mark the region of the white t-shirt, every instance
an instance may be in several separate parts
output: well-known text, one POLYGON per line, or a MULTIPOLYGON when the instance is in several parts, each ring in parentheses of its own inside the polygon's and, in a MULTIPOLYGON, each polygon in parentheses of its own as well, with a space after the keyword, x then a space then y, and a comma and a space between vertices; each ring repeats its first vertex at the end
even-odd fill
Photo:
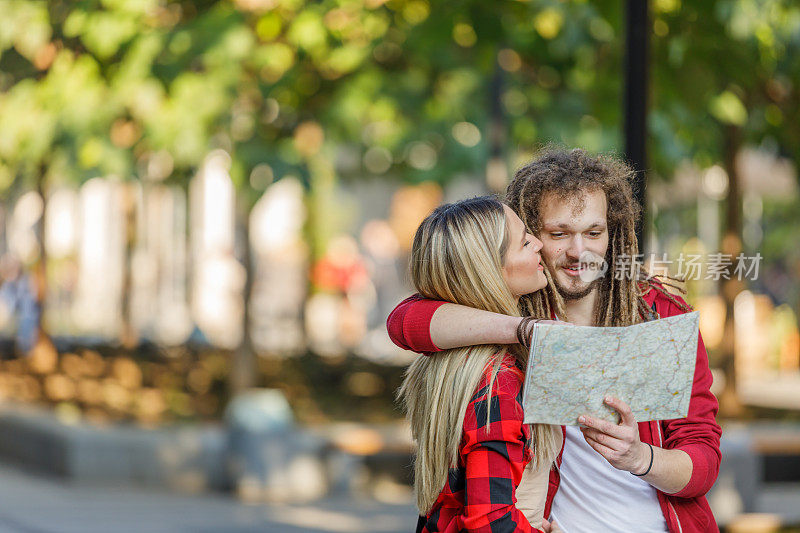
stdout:
POLYGON ((565 533, 595 533, 599 531, 615 532, 662 533, 668 532, 667 525, 657 498, 656 490, 650 484, 626 471, 616 469, 612 466, 586 442, 578 427, 566 426, 566 438, 560 471, 560 485, 553 501, 550 519, 556 521, 565 533))

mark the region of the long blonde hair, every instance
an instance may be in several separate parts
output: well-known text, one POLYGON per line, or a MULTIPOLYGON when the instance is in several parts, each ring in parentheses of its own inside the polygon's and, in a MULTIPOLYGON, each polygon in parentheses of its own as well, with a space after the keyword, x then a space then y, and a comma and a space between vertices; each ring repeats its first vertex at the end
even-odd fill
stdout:
MULTIPOLYGON (((519 302, 513 296, 502 275, 502 267, 509 240, 503 205, 494 197, 479 197, 439 207, 422 222, 415 235, 411 255, 411 277, 417 291, 426 298, 441 300, 502 314, 520 316, 519 302)), ((527 353, 516 345, 483 345, 446 350, 426 357, 419 357, 409 367, 397 395, 404 404, 417 447, 414 487, 418 509, 427 515, 447 481, 449 470, 457 465, 464 421, 467 408, 487 367, 491 366, 489 388, 490 392, 505 351, 515 356, 518 366, 523 368, 527 361, 527 353)), ((531 425, 534 467, 549 467, 557 451, 556 434, 551 425, 531 425)), ((487 431, 491 405, 489 392, 486 403, 487 431)))

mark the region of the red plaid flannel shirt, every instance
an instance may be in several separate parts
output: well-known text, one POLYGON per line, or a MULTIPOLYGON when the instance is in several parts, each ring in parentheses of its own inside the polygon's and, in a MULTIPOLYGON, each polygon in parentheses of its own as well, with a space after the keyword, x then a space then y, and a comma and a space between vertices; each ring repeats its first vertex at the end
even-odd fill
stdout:
POLYGON ((464 421, 462 442, 457 466, 451 470, 446 484, 427 516, 419 519, 417 533, 440 532, 454 533, 462 531, 494 533, 501 532, 536 532, 521 511, 516 508, 515 491, 521 480, 525 467, 531 459, 529 426, 523 424, 522 389, 524 373, 515 366, 513 357, 506 355, 492 388, 490 421, 487 433, 486 420, 486 403, 491 366, 485 373, 468 406, 464 421))

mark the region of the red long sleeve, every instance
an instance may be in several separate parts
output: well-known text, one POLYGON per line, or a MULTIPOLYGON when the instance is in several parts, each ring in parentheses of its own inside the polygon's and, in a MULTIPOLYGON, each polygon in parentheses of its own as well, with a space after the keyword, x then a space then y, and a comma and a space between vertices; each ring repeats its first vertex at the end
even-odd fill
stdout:
MULTIPOLYGON (((692 474, 688 483, 680 492, 673 494, 674 497, 689 498, 705 495, 712 487, 718 476, 721 458, 720 445, 721 429, 716 420, 718 409, 718 401, 710 391, 713 378, 710 371, 707 353, 701 336, 698 343, 696 364, 689 410, 686 418, 664 421, 664 448, 681 449, 689 455, 693 465, 692 474)), ((674 315, 681 312, 674 304, 670 310, 674 315)))
POLYGON ((431 341, 430 330, 430 325, 433 315, 438 308, 446 302, 442 301, 427 299, 417 293, 399 303, 390 314, 386 324, 390 339, 398 346, 404 349, 420 353, 442 351, 431 341))
MULTIPOLYGON (((720 448, 721 427, 715 422, 719 404, 710 390, 712 379, 706 350, 701 337, 698 344, 696 364, 689 409, 687 417, 679 419, 639 423, 639 429, 644 441, 668 449, 680 449, 688 454, 692 463, 692 474, 686 486, 677 494, 668 494, 658 491, 659 504, 671 532, 696 533, 719 532, 705 495, 713 485, 718 475, 721 457, 720 448)), ((687 312, 657 290, 653 289, 644 297, 649 306, 655 305, 661 318, 687 312)), ((545 509, 545 516, 549 515, 554 497, 560 486, 559 469, 552 469, 550 476, 550 484, 545 509)), ((560 464, 564 448, 557 459, 560 464)), ((676 296, 677 301, 685 305, 683 300, 676 296)))

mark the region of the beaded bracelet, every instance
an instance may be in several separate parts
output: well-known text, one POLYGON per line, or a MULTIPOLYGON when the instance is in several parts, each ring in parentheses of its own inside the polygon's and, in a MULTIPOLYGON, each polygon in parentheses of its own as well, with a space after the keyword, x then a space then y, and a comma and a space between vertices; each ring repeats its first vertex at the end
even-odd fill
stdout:
POLYGON ((516 334, 518 342, 527 349, 530 349, 530 343, 529 341, 531 333, 531 330, 528 326, 529 324, 539 322, 541 319, 534 318, 529 316, 522 318, 516 329, 516 334))

